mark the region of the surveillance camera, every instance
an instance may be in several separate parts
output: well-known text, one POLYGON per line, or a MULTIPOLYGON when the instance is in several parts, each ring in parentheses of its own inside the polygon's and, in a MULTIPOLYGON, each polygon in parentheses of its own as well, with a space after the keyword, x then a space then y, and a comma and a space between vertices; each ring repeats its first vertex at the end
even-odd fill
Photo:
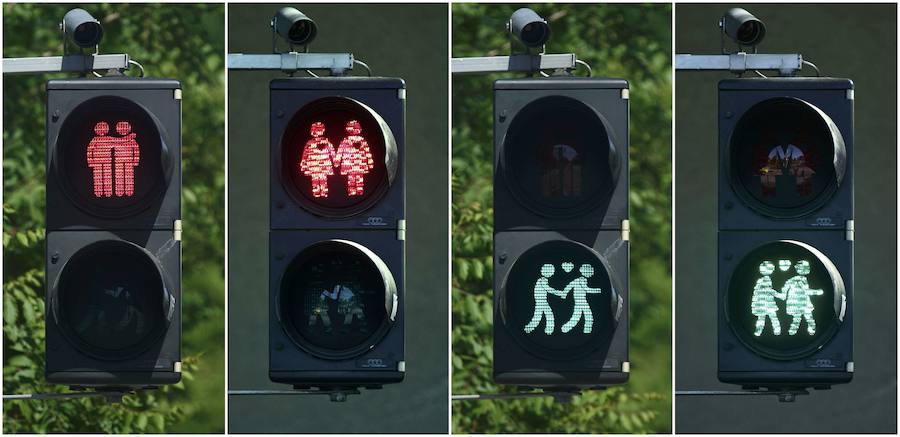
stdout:
POLYGON ((290 7, 286 7, 279 10, 273 18, 272 25, 277 33, 288 41, 293 44, 303 45, 311 43, 315 38, 317 31, 317 27, 314 21, 298 10, 290 7))
POLYGON ((756 46, 762 41, 766 32, 765 24, 743 8, 733 8, 726 12, 722 18, 720 24, 724 33, 740 45, 749 46, 756 46))
POLYGON ((100 22, 83 9, 77 8, 71 10, 66 13, 63 19, 63 26, 66 36, 76 45, 83 48, 94 47, 101 41, 103 34, 103 30, 100 22))
POLYGON ((550 36, 550 28, 547 22, 534 11, 527 8, 520 8, 513 13, 509 21, 509 32, 526 46, 531 47, 538 47, 544 45, 548 40, 550 36))

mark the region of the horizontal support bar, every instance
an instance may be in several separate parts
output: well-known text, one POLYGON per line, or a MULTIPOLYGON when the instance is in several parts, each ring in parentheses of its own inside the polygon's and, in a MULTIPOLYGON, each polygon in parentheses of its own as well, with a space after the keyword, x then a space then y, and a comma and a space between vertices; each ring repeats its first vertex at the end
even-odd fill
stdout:
POLYGON ((801 54, 758 54, 737 53, 728 55, 704 55, 676 54, 675 59, 675 70, 700 70, 729 71, 737 73, 742 73, 748 70, 777 70, 786 75, 791 75, 801 70, 803 61, 801 54))
POLYGON ((503 56, 483 57, 452 58, 451 63, 451 74, 464 74, 510 72, 536 72, 541 70, 560 69, 576 69, 576 58, 574 54, 526 55, 503 56))
POLYGON ((777 396, 779 402, 794 402, 798 396, 809 395, 808 391, 804 389, 795 389, 793 390, 675 390, 674 394, 677 396, 777 396))
POLYGON ((4 58, 2 66, 4 74, 31 74, 42 73, 75 72, 88 73, 86 72, 114 69, 129 69, 129 58, 127 54, 120 54, 88 55, 76 54, 62 56, 15 58, 4 58))
POLYGON ((353 69, 354 59, 351 53, 306 53, 288 52, 290 53, 272 54, 228 54, 226 67, 230 70, 270 70, 288 72, 295 72, 299 70, 330 70, 336 73, 340 73, 353 69))

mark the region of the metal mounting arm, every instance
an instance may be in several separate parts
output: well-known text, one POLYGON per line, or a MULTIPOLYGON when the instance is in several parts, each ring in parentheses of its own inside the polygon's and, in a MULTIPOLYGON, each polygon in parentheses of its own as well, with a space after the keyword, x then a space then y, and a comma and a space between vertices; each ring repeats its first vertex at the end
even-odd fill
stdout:
POLYGON ((14 58, 4 58, 2 66, 3 74, 32 74, 68 72, 88 73, 93 71, 116 70, 124 70, 129 68, 129 56, 125 54, 72 54, 61 56, 14 58))
POLYGON ((290 52, 278 54, 228 54, 226 67, 230 70, 267 70, 282 71, 288 73, 304 70, 329 70, 336 75, 342 75, 353 68, 354 62, 353 54, 347 53, 307 53, 290 52))
POLYGON ((803 62, 802 55, 798 54, 750 54, 741 52, 732 54, 716 55, 705 55, 675 54, 675 70, 702 70, 729 71, 733 73, 742 73, 749 70, 778 70, 782 76, 792 76, 801 70, 803 62))
POLYGON ((532 73, 544 70, 564 69, 569 70, 576 68, 577 64, 576 54, 537 54, 533 55, 523 54, 508 56, 453 58, 451 62, 451 74, 460 74, 493 73, 506 72, 528 72, 532 73))

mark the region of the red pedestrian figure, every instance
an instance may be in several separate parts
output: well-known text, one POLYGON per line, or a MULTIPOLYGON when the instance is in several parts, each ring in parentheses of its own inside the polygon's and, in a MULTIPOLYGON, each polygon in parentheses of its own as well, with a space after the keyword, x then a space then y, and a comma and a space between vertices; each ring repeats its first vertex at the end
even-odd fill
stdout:
POLYGON ((94 127, 95 136, 89 143, 87 149, 87 166, 92 169, 93 175, 93 190, 95 197, 111 197, 113 193, 112 150, 117 142, 116 138, 107 135, 109 132, 109 125, 105 122, 97 122, 94 127))
POLYGON ((136 133, 131 132, 131 126, 129 122, 119 121, 116 125, 116 131, 121 137, 117 138, 114 146, 115 180, 115 193, 117 197, 130 196, 134 194, 135 183, 134 178, 134 168, 139 165, 140 153, 140 148, 136 138, 136 133))
POLYGON ((374 160, 368 144, 363 136, 361 136, 361 125, 357 120, 352 120, 347 123, 345 129, 348 134, 342 141, 339 146, 335 160, 335 166, 340 166, 340 174, 347 176, 347 192, 348 196, 364 195, 364 175, 370 172, 374 167, 374 160))
POLYGON ((334 174, 334 170, 335 152, 333 146, 328 139, 324 136, 325 130, 325 125, 321 122, 316 122, 311 125, 311 132, 312 138, 306 142, 299 165, 300 171, 306 176, 311 177, 312 187, 312 193, 314 197, 328 197, 328 186, 327 177, 334 174))
POLYGON ((109 125, 105 122, 97 122, 94 127, 95 136, 89 143, 87 149, 87 165, 93 172, 93 192, 96 197, 112 197, 114 193, 118 197, 130 196, 134 194, 134 169, 139 163, 139 145, 135 139, 137 134, 131 132, 131 125, 127 122, 121 121, 116 124, 116 131, 121 137, 109 136, 109 125))

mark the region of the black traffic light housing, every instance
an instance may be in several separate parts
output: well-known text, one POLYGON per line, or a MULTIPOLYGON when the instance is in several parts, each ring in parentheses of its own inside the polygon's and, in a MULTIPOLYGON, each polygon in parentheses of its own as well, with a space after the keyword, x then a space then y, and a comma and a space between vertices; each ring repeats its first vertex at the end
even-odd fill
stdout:
POLYGON ((718 376, 721 381, 751 387, 790 388, 819 387, 851 381, 853 372, 852 310, 853 302, 853 82, 845 78, 788 78, 723 80, 719 85, 719 169, 718 376), (810 290, 809 305, 804 299, 790 297, 791 288, 810 290), (763 289, 775 294, 771 314, 767 312, 763 289), (735 309, 735 302, 742 302, 744 314, 735 309), (780 321, 777 335, 774 318, 780 321), (810 329, 809 315, 815 314, 810 329))
POLYGON ((494 362, 493 375, 498 383, 549 389, 592 388, 626 382, 630 368, 628 353, 628 82, 618 79, 553 77, 549 78, 498 80, 494 87, 494 362), (583 279, 582 286, 600 291, 581 293, 586 302, 572 305, 576 294, 574 287, 563 300, 547 294, 547 304, 555 318, 551 331, 546 311, 539 319, 538 289, 547 286, 558 290, 583 279), (587 310, 577 317, 579 308, 587 310))
POLYGON ((48 382, 79 386, 145 387, 179 382, 181 375, 181 196, 181 86, 177 80, 155 79, 105 78, 52 80, 47 83, 46 298, 46 375, 48 382))
POLYGON ((270 84, 271 123, 270 216, 270 259, 269 376, 272 381, 290 384, 298 388, 316 387, 325 389, 381 386, 402 381, 405 373, 404 340, 405 186, 403 165, 405 138, 405 84, 401 79, 357 77, 275 79, 270 84), (351 182, 350 169, 336 162, 343 144, 365 140, 374 158, 356 186, 351 182), (343 301, 341 295, 358 297, 360 312, 353 300, 343 301), (299 298, 288 290, 306 290, 309 294, 299 298), (329 155, 324 144, 330 144, 333 153, 329 155))

